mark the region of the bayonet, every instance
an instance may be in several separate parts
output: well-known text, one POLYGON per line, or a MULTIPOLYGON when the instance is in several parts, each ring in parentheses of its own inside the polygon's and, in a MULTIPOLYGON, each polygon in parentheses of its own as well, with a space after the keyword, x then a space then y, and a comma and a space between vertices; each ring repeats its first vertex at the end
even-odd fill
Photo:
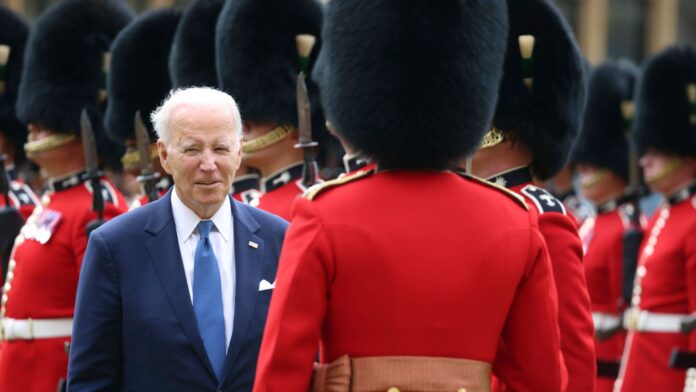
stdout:
POLYGON ((98 218, 89 223, 87 227, 87 235, 104 223, 103 217, 104 207, 104 200, 101 189, 101 174, 99 170, 96 140, 93 131, 92 125, 86 109, 83 109, 80 118, 80 126, 82 143, 87 175, 89 179, 92 190, 92 210, 98 214, 98 218))
POLYGON ((159 197, 159 195, 156 184, 161 175, 153 170, 151 149, 151 145, 148 131, 141 117, 140 111, 136 111, 134 118, 134 125, 137 148, 139 153, 141 173, 136 179, 143 184, 149 202, 156 201, 159 197))
POLYGON ((293 147, 302 149, 304 154, 304 161, 302 185, 307 188, 313 185, 317 182, 318 174, 318 168, 316 160, 318 152, 318 142, 312 140, 311 109, 309 96, 306 81, 306 74, 308 70, 309 56, 315 41, 315 37, 310 35, 303 34, 296 37, 301 66, 296 83, 296 94, 297 102, 299 142, 293 147))

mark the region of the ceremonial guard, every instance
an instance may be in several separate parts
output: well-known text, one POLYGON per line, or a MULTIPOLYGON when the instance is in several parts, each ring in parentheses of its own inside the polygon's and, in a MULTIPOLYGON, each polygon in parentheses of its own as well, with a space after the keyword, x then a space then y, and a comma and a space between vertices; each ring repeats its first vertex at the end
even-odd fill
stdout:
MULTIPOLYGON (((257 203, 258 207, 286 219, 290 219, 292 202, 307 189, 307 185, 303 179, 306 166, 303 162, 307 150, 295 147, 302 144, 297 99, 297 76, 302 70, 306 75, 310 73, 319 48, 319 42, 309 48, 306 58, 299 57, 296 39, 297 35, 310 35, 318 39, 322 16, 321 4, 316 0, 240 0, 226 2, 218 20, 216 39, 217 61, 220 87, 234 97, 239 104, 244 124, 243 163, 259 170, 261 177, 260 189, 261 195, 257 203), (280 21, 269 24, 265 21, 280 21)), ((323 116, 315 84, 308 77, 306 83, 311 110, 310 127, 320 139, 326 135, 323 116)), ((315 178, 310 182, 315 183, 319 179, 315 178)))
MULTIPOLYGON (((185 11, 176 33, 170 56, 169 64, 173 87, 178 88, 197 86, 217 87, 219 85, 217 77, 215 50, 215 37, 216 23, 224 4, 223 0, 194 0, 185 11)), ((259 175, 255 170, 242 162, 233 182, 232 194, 235 199, 249 204, 257 201, 259 195, 259 175)))
POLYGON ((110 42, 131 18, 131 14, 122 2, 114 0, 64 0, 50 7, 37 21, 29 36, 25 65, 17 100, 17 116, 29 129, 28 142, 24 147, 28 157, 40 167, 43 174, 48 180, 47 191, 16 239, 2 296, 2 342, 0 348, 0 391, 42 392, 56 390, 60 379, 66 376, 68 358, 65 345, 70 339, 75 298, 80 267, 87 243, 87 227, 98 219, 106 220, 125 211, 125 200, 110 182, 98 175, 95 143, 103 148, 104 153, 114 149, 106 147, 106 137, 100 127, 102 100, 106 97, 104 65, 110 42), (90 118, 95 129, 90 132, 90 118))
POLYGON ((492 371, 514 390, 561 391, 564 368, 561 364, 554 284, 547 252, 536 224, 536 216, 517 195, 480 180, 459 175, 447 169, 477 146, 491 121, 504 57, 507 14, 505 1, 476 0, 437 2, 406 2, 399 0, 346 0, 329 2, 319 63, 322 73, 318 80, 329 120, 344 139, 378 165, 377 171, 363 171, 315 186, 295 202, 292 223, 285 239, 258 364, 255 391, 309 391, 350 391, 356 390, 407 391, 489 391, 492 371), (313 363, 319 346, 320 363, 313 378, 313 363))
POLYGON ((597 216, 588 218, 579 229, 585 253, 584 261, 588 288, 592 305, 592 313, 595 329, 595 347, 597 358, 596 392, 611 392, 618 373, 625 337, 622 324, 623 314, 627 307, 627 302, 624 296, 626 281, 629 291, 632 286, 632 276, 624 279, 624 236, 630 226, 635 209, 627 192, 629 181, 629 164, 635 165, 632 169, 637 174, 636 162, 629 162, 629 148, 628 133, 634 114, 633 95, 639 72, 635 65, 626 60, 610 62, 601 65, 594 70, 589 81, 588 99, 583 122, 583 128, 574 148, 571 160, 579 169, 581 194, 597 206, 597 216))
POLYGON ((651 189, 664 195, 666 201, 655 213, 656 217, 646 231, 633 288, 631 307, 625 322, 629 330, 620 374, 616 384, 616 391, 687 391, 694 386, 685 385, 685 371, 677 360, 670 369, 670 356, 687 350, 696 351, 696 335, 693 331, 693 316, 696 311, 696 49, 685 46, 671 47, 646 62, 636 96, 636 119, 632 130, 639 150, 644 152, 640 159, 645 181, 651 189))
POLYGON ((547 191, 533 183, 532 179, 544 181, 552 177, 564 166, 579 127, 585 96, 584 67, 579 49, 568 25, 556 7, 549 0, 508 0, 510 25, 503 77, 492 127, 472 159, 467 160, 467 171, 506 187, 524 197, 539 216, 539 227, 546 241, 552 262, 559 302, 559 321, 563 359, 568 369, 568 391, 593 391, 596 368, 593 339, 593 325, 583 263, 582 247, 575 222, 568 215, 562 203, 547 191))
POLYGON ((15 239, 23 223, 31 214, 34 208, 39 202, 32 190, 18 178, 17 166, 24 162, 25 158, 23 147, 27 137, 27 130, 17 120, 15 112, 15 102, 22 69, 24 50, 29 30, 25 22, 16 14, 4 6, 0 6, 0 258, 2 262, 0 266, 0 284, 4 283, 4 276, 7 270, 10 252, 15 239))
POLYGON ((159 9, 143 13, 118 34, 112 45, 111 67, 108 76, 108 105, 105 115, 105 128, 110 138, 126 147, 126 152, 121 160, 125 170, 137 176, 138 180, 143 186, 143 192, 130 205, 131 210, 158 199, 168 191, 171 186, 171 180, 162 169, 156 146, 157 137, 148 115, 164 100, 172 87, 168 69, 169 54, 173 38, 182 13, 173 9, 159 9))

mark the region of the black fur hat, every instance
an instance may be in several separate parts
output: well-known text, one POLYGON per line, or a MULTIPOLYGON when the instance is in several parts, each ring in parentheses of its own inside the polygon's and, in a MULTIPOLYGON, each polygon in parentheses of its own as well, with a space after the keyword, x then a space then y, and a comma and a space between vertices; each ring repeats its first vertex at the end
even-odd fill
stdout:
POLYGON ((555 5, 548 0, 508 0, 510 24, 503 80, 500 88, 499 99, 493 125, 531 150, 534 157, 531 166, 533 174, 540 180, 550 179, 565 165, 572 144, 579 130, 585 97, 585 83, 583 59, 572 32, 555 5), (519 39, 523 35, 532 35, 535 39, 531 60, 523 61, 519 39), (532 79, 530 88, 524 81, 532 79))
POLYGON ((637 89, 636 105, 637 114, 633 130, 634 136, 640 150, 644 151, 649 146, 663 152, 689 156, 696 156, 696 49, 689 46, 676 46, 667 49, 649 60, 643 68, 643 74, 637 89))
MULTIPOLYGON (((300 70, 300 64, 296 44, 296 34, 310 34, 318 38, 311 55, 310 71, 320 46, 319 40, 322 18, 322 9, 318 0, 230 0, 225 3, 217 23, 216 40, 217 69, 220 87, 236 99, 243 119, 267 124, 291 124, 297 127, 296 78, 300 70)), ((315 131, 322 127, 323 123, 317 88, 312 81, 308 79, 308 86, 313 112, 313 125, 315 131)))
POLYGON ((597 67, 591 74, 588 85, 588 96, 583 121, 582 131, 579 135, 573 150, 571 161, 575 163, 586 163, 610 170, 628 181, 628 155, 629 151, 626 136, 630 123, 632 114, 624 113, 622 105, 633 100, 635 87, 639 74, 638 68, 631 62, 627 60, 621 60, 617 62, 607 62, 597 67))
POLYGON ((343 0, 329 2, 323 33, 324 44, 320 55, 317 77, 328 118, 351 146, 377 161, 381 167, 404 168, 445 168, 474 150, 490 124, 496 100, 507 33, 507 8, 504 0, 457 0, 412 2, 400 0, 343 0))
POLYGON ((0 130, 15 146, 15 161, 21 162, 24 156, 23 149, 27 134, 26 128, 20 124, 15 113, 15 103, 17 96, 17 91, 22 71, 24 51, 29 31, 28 25, 16 14, 7 8, 0 5, 0 45, 6 45, 11 49, 2 75, 0 73, 0 82, 4 82, 4 91, 0 91, 0 130))
POLYGON ((174 88, 196 86, 218 87, 215 52, 215 35, 216 23, 223 6, 223 0, 195 0, 184 12, 175 35, 169 61, 169 70, 174 88))
POLYGON ((148 116, 164 99, 171 88, 171 81, 169 77, 168 66, 169 53, 176 28, 181 16, 181 12, 173 9, 158 9, 141 15, 119 33, 112 45, 112 55, 111 66, 108 78, 108 106, 105 116, 105 125, 108 135, 115 141, 122 142, 135 136, 134 119, 135 112, 140 110, 141 118, 149 131, 151 140, 157 139, 148 116))
POLYGON ((80 112, 86 107, 91 120, 101 156, 107 166, 116 165, 121 152, 108 141, 102 127, 102 116, 103 104, 100 100, 100 93, 105 87, 105 77, 103 73, 104 54, 108 52, 112 41, 122 28, 130 22, 132 14, 125 2, 118 0, 63 0, 54 4, 39 17, 29 36, 24 70, 20 84, 17 105, 17 116, 24 124, 35 123, 59 133, 72 133, 80 135, 80 112))

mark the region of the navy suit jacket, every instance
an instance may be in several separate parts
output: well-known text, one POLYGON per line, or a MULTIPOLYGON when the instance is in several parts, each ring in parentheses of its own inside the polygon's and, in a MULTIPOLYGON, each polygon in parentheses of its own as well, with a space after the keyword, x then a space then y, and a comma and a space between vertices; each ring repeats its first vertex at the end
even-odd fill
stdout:
POLYGON ((233 330, 222 379, 218 381, 208 359, 197 325, 182 263, 172 211, 171 191, 161 199, 113 219, 91 234, 82 267, 78 288, 67 387, 71 391, 252 391, 257 359, 272 290, 259 291, 260 280, 275 282, 276 271, 287 222, 275 216, 231 199, 233 219, 236 284, 233 330))

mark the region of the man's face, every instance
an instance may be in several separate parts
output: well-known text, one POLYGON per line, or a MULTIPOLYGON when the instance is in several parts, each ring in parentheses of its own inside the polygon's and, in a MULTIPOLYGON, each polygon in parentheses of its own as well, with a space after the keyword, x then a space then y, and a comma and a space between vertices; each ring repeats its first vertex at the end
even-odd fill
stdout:
POLYGON ((221 107, 200 108, 183 103, 173 107, 169 124, 170 143, 166 146, 161 141, 157 142, 162 165, 166 172, 172 176, 179 196, 185 204, 202 218, 210 218, 224 201, 231 189, 231 185, 241 160, 241 146, 236 132, 233 128, 233 118, 229 108, 221 107))
POLYGON ((579 164, 578 169, 580 188, 582 195, 586 198, 596 203, 600 203, 620 195, 626 186, 625 181, 619 176, 614 173, 610 170, 587 164, 579 164))
POLYGON ((696 173, 696 159, 692 157, 681 157, 676 155, 663 153, 653 148, 648 148, 644 155, 640 159, 639 163, 642 168, 645 181, 653 191, 659 192, 665 194, 669 194, 677 187, 688 181, 693 180, 696 173))

